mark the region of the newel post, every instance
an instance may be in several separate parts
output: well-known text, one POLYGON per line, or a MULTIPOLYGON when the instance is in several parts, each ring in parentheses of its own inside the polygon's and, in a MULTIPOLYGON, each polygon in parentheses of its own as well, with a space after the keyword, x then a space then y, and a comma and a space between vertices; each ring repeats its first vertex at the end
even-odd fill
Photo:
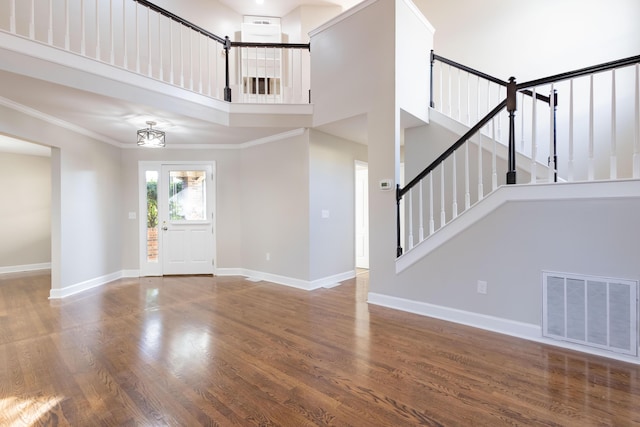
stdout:
POLYGON ((507 87, 507 110, 509 114, 509 130, 508 153, 508 168, 506 176, 506 184, 516 184, 516 154, 515 131, 515 112, 517 109, 517 87, 515 77, 510 77, 507 87))
POLYGON ((225 81, 224 96, 224 100, 230 103, 232 99, 231 94, 230 82, 229 67, 229 55, 231 47, 231 42, 228 36, 225 36, 224 48, 225 54, 225 81))
POLYGON ((434 50, 431 50, 430 55, 430 69, 431 73, 430 78, 430 106, 431 108, 435 108, 434 98, 433 94, 434 86, 434 74, 433 76, 434 69, 434 65, 435 59, 434 54, 434 50))
POLYGON ((403 254, 403 249, 401 245, 401 213, 400 205, 402 197, 399 183, 396 186, 396 204, 397 202, 396 210, 397 228, 396 226, 397 238, 397 249, 396 256, 399 257, 403 254))

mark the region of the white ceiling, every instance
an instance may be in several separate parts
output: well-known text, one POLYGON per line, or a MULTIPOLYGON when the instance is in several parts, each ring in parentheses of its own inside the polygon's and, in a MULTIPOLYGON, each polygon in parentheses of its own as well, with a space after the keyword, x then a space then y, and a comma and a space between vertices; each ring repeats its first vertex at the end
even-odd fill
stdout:
POLYGON ((263 0, 261 5, 255 0, 219 0, 219 2, 224 4, 242 15, 272 16, 279 17, 283 17, 296 8, 302 5, 340 5, 345 11, 363 0, 263 0))

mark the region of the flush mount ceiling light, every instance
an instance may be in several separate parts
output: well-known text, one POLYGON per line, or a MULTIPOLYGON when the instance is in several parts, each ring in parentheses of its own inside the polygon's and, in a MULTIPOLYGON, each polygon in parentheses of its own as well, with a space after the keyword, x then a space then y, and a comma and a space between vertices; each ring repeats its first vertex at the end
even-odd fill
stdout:
POLYGON ((156 125, 157 123, 153 121, 147 121, 146 123, 149 127, 145 129, 141 129, 137 131, 137 146, 157 148, 165 147, 165 132, 153 129, 152 126, 156 125))

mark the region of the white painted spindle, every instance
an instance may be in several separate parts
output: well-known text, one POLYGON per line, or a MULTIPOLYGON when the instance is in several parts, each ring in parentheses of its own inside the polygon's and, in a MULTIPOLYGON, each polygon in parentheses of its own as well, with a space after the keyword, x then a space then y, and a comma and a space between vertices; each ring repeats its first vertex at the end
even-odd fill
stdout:
POLYGON ((169 41, 169 80, 171 84, 175 84, 174 60, 174 40, 173 19, 169 19, 170 38, 169 41))
POLYGON ((433 185, 433 173, 429 173, 429 235, 433 234, 435 230, 434 212, 434 208, 433 185))
POLYGON ((441 173, 441 186, 440 190, 441 198, 440 202, 441 202, 440 225, 441 228, 445 226, 446 224, 445 200, 445 173, 444 162, 440 163, 441 173))
POLYGON ((465 160, 464 158, 465 168, 465 211, 470 208, 470 178, 469 155, 469 149, 470 141, 466 141, 465 146, 465 160))
POLYGON ((29 32, 29 36, 32 40, 35 39, 35 1, 31 0, 30 5, 30 11, 29 32))
POLYGON ((471 100, 470 96, 471 88, 471 75, 470 73, 466 73, 467 77, 467 88, 466 92, 467 96, 466 103, 466 122, 469 127, 471 124, 471 117, 470 108, 471 100))
POLYGON ((616 116, 617 118, 616 109, 616 73, 615 68, 612 72, 611 100, 611 142, 610 165, 610 179, 613 180, 617 179, 617 147, 616 116))
POLYGON ((408 221, 408 248, 409 250, 413 249, 414 245, 413 226, 413 188, 410 188, 408 196, 409 194, 408 221))
POLYGON ((147 53, 148 61, 147 68, 148 76, 151 77, 153 76, 152 63, 151 40, 151 8, 147 6, 147 53))
POLYGON ((532 90, 532 118, 531 145, 531 183, 535 184, 537 180, 537 94, 535 86, 532 90))
POLYGON ((424 239, 424 213, 423 190, 423 178, 419 183, 419 204, 418 208, 419 212, 419 242, 423 241, 424 239))
POLYGON ((80 0, 80 4, 81 32, 81 54, 84 55, 86 54, 86 32, 85 30, 86 26, 84 8, 84 1, 86 0, 80 0))
POLYGON ((109 23, 110 45, 110 64, 115 65, 115 48, 114 33, 115 33, 114 29, 113 14, 113 0, 109 0, 110 7, 109 12, 109 23))
POLYGON ((95 59, 100 60, 101 60, 100 32, 99 17, 99 11, 98 13, 99 5, 99 0, 95 0, 95 22, 96 40, 95 55, 95 59))
POLYGON ((164 81, 164 56, 163 52, 164 48, 162 40, 162 33, 163 35, 162 26, 162 14, 158 13, 158 39, 159 61, 159 79, 164 81))
POLYGON ((568 151, 569 149, 568 158, 568 181, 570 182, 574 181, 574 80, 572 79, 570 80, 569 101, 569 132, 568 151))
POLYGON ((193 54, 193 43, 192 36, 193 32, 189 30, 189 84, 189 88, 193 91, 194 83, 193 74, 194 76, 193 54))
POLYGON ((452 118, 452 66, 449 65, 448 68, 447 78, 448 88, 448 111, 447 115, 452 118))
POLYGON ((457 113, 457 118, 461 123, 462 121, 462 82, 461 84, 462 78, 462 70, 458 69, 458 92, 457 113))
POLYGON ((65 0, 65 37, 64 42, 65 48, 66 50, 70 50, 70 27, 69 6, 69 0, 65 0))
POLYGON ((456 218, 458 214, 457 193, 457 166, 456 151, 454 151, 452 157, 453 164, 452 165, 452 218, 456 218))
POLYGON ((482 132, 481 130, 476 133, 478 140, 478 201, 482 200, 484 196, 483 175, 483 141, 482 132))
POLYGON ((594 77, 592 74, 590 77, 590 84, 589 107, 589 135, 588 158, 588 180, 593 181, 595 176, 594 165, 594 77))
POLYGON ((196 33, 196 36, 198 40, 198 72, 199 70, 198 77, 198 92, 202 94, 203 92, 203 71, 202 73, 203 66, 202 59, 203 61, 202 48, 202 41, 203 37, 200 33, 196 33))
POLYGON ((48 4, 49 6, 49 13, 48 18, 49 16, 48 29, 48 43, 53 46, 53 0, 49 0, 48 4))
POLYGON ((521 105, 520 118, 521 122, 520 127, 520 151, 524 153, 525 143, 524 133, 525 117, 525 94, 520 92, 521 98, 520 107, 521 105))
POLYGON ((179 27, 179 51, 178 53, 180 61, 180 87, 184 87, 184 57, 183 50, 184 52, 183 37, 183 25, 180 23, 178 23, 179 27))
POLYGON ((439 63, 439 73, 440 77, 439 82, 439 112, 444 113, 443 89, 443 67, 445 66, 441 63, 439 63))
POLYGON ((210 53, 211 47, 211 39, 207 37, 205 40, 206 50, 206 59, 207 67, 206 65, 207 85, 207 95, 210 96, 212 95, 212 82, 211 77, 212 73, 211 66, 211 57, 210 53))
POLYGON ((139 16, 139 7, 137 2, 134 2, 135 12, 135 22, 134 29, 136 41, 135 48, 135 52, 136 72, 140 74, 140 51, 139 16))
POLYGON ((16 13, 15 0, 11 0, 10 3, 10 19, 9 17, 10 25, 10 32, 14 34, 16 33, 16 13))
POLYGON ((496 190, 498 186, 497 181, 497 144, 496 135, 495 116, 492 120, 492 139, 493 143, 492 154, 492 191, 496 190))
POLYGON ((126 10, 126 0, 122 0, 122 21, 123 29, 122 27, 123 35, 123 40, 122 44, 123 48, 123 66, 126 70, 128 68, 128 64, 127 41, 127 33, 126 10))

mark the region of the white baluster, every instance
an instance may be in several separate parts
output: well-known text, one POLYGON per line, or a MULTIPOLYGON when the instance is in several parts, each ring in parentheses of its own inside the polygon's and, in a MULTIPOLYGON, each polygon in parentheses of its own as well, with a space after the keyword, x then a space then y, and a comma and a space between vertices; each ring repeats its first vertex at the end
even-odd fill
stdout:
POLYGON ((617 147, 616 120, 616 74, 615 69, 612 72, 611 102, 611 142, 610 165, 610 179, 613 180, 617 179, 617 147))
POLYGON ((173 54, 174 48, 173 19, 169 19, 170 29, 169 27, 170 32, 169 51, 169 58, 170 56, 169 65, 170 68, 169 73, 169 79, 171 84, 175 84, 174 61, 174 52, 173 54))
POLYGON ((520 138, 521 136, 520 151, 524 152, 525 143, 524 132, 525 118, 524 120, 525 114, 525 108, 524 110, 525 102, 525 95, 524 93, 520 93, 521 97, 521 103, 520 101, 521 108, 520 117, 521 121, 520 134, 521 132, 520 138))
POLYGON ((458 69, 458 97, 457 114, 457 118, 461 123, 462 121, 462 88, 461 84, 462 76, 462 70, 458 69))
POLYGON ((35 1, 31 0, 30 18, 29 27, 29 36, 31 39, 35 39, 35 1))
POLYGON ((551 86, 549 98, 550 102, 549 106, 550 116, 549 122, 550 124, 549 147, 548 172, 548 183, 554 182, 554 178, 556 169, 554 158, 554 128, 555 124, 554 109, 554 85, 552 82, 551 86))
POLYGON ((423 199, 423 180, 420 180, 419 185, 419 242, 422 242, 424 239, 424 214, 423 210, 424 206, 423 199))
POLYGON ((135 50, 136 72, 140 73, 140 46, 139 23, 139 10, 138 12, 139 7, 137 2, 134 2, 135 12, 135 22, 134 29, 136 40, 135 50))
POLYGON ((203 66, 202 41, 203 37, 200 33, 196 33, 196 35, 198 39, 198 57, 199 81, 198 88, 199 88, 198 92, 202 94, 203 92, 203 66))
POLYGON ((429 173, 429 235, 433 234, 435 230, 434 212, 434 208, 433 185, 433 173, 429 173))
POLYGON ((633 178, 640 178, 640 64, 636 64, 635 69, 635 113, 634 117, 635 125, 634 149, 633 160, 633 178))
POLYGON ((481 113, 480 112, 480 78, 478 75, 477 79, 476 94, 476 122, 479 122, 481 113))
POLYGON ((454 117, 452 115, 452 68, 449 64, 448 69, 448 77, 447 81, 448 85, 448 114, 446 114, 450 117, 454 117))
POLYGON ((193 32, 189 29, 189 41, 188 39, 189 45, 189 87, 193 92, 194 82, 194 75, 193 54, 193 43, 192 36, 193 32))
MULTIPOLYGON (((501 126, 502 121, 501 120, 502 115, 501 113, 497 115, 498 124, 497 135, 497 140, 502 141, 502 124, 501 126)), ((497 88, 497 95, 496 100, 499 101, 500 99, 500 95, 502 87, 498 85, 497 88)), ((495 123, 494 121, 494 125, 495 127, 495 123)))
POLYGON ((48 43, 53 46, 53 6, 52 4, 53 0, 49 0, 49 17, 48 38, 48 43))
POLYGON ((409 225, 408 246, 409 250, 410 250, 414 247, 413 226, 413 199, 412 195, 413 191, 413 188, 409 190, 409 194, 408 221, 409 222, 408 227, 409 225))
POLYGON ((95 59, 100 60, 101 60, 100 34, 99 15, 98 11, 99 7, 99 0, 96 0, 95 5, 95 24, 96 38, 95 59))
POLYGON ((466 112, 467 110, 466 121, 467 125, 470 126, 471 124, 471 119, 470 108, 471 100, 470 96, 471 89, 470 84, 471 77, 470 73, 467 73, 467 92, 466 112))
POLYGON ((531 148, 531 183, 534 184, 537 182, 537 94, 535 86, 532 90, 532 125, 531 148))
POLYGON ((568 181, 571 182, 574 180, 574 81, 573 79, 570 80, 569 107, 569 138, 568 169, 568 181))
POLYGON ((496 190, 498 186, 497 181, 497 144, 496 135, 495 116, 492 120, 492 139, 493 143, 492 154, 492 191, 496 190))
POLYGON ((69 0, 65 0, 65 37, 64 42, 65 48, 66 50, 70 50, 70 26, 69 7, 69 3, 68 5, 69 0))
POLYGON ((179 47, 180 69, 180 87, 184 87, 184 57, 183 50, 184 52, 183 37, 183 25, 179 23, 178 22, 179 28, 179 47))
POLYGON ((445 226, 446 222, 445 203, 445 173, 444 162, 442 162, 440 166, 441 170, 441 187, 440 191, 441 195, 441 207, 440 224, 441 228, 445 226))
POLYGON ((592 74, 590 77, 590 89, 589 112, 589 136, 588 159, 588 180, 593 181, 595 176, 594 165, 594 77, 592 74))
POLYGON ((212 89, 211 91, 212 86, 211 75, 212 75, 211 62, 211 57, 210 53, 211 47, 211 39, 207 38, 206 38, 205 42, 206 46, 206 59, 207 65, 206 69, 207 81, 207 92, 208 96, 212 96, 212 89))
POLYGON ((162 37, 163 32, 162 29, 162 15, 158 12, 158 39, 159 61, 159 79, 164 81, 164 61, 162 37))
POLYGON ((151 39, 151 8, 147 6, 147 48, 148 66, 147 68, 149 77, 153 77, 152 64, 151 39))
POLYGON ((110 25, 109 23, 110 43, 110 64, 114 65, 115 63, 115 46, 114 33, 113 10, 113 0, 110 0, 110 12, 109 17, 110 25))
POLYGON ((123 33, 123 66, 126 70, 128 68, 128 64, 127 43, 127 33, 126 28, 127 30, 126 15, 126 1, 128 0, 123 0, 122 3, 122 11, 123 33))
POLYGON ((15 0, 11 0, 10 3, 10 20, 9 18, 10 24, 10 32, 14 34, 16 33, 16 15, 15 0))
POLYGON ((465 211, 470 208, 470 178, 469 155, 469 149, 470 141, 466 141, 465 146, 465 160, 464 158, 465 166, 465 173, 464 171, 465 177, 465 211))
POLYGON ((452 200, 453 198, 452 207, 452 219, 457 217, 458 213, 457 196, 457 168, 456 153, 454 150, 452 157, 453 162, 452 169, 452 200))
POLYGON ((482 132, 481 130, 476 133, 478 140, 478 201, 482 200, 484 196, 483 173, 483 145, 482 132))
POLYGON ((81 26, 81 54, 84 55, 86 54, 86 34, 85 27, 86 27, 85 23, 84 2, 84 0, 80 0, 80 4, 81 26))
POLYGON ((439 72, 440 76, 439 83, 439 102, 440 106, 439 111, 443 113, 444 113, 443 89, 443 67, 444 67, 443 63, 439 63, 439 72))

